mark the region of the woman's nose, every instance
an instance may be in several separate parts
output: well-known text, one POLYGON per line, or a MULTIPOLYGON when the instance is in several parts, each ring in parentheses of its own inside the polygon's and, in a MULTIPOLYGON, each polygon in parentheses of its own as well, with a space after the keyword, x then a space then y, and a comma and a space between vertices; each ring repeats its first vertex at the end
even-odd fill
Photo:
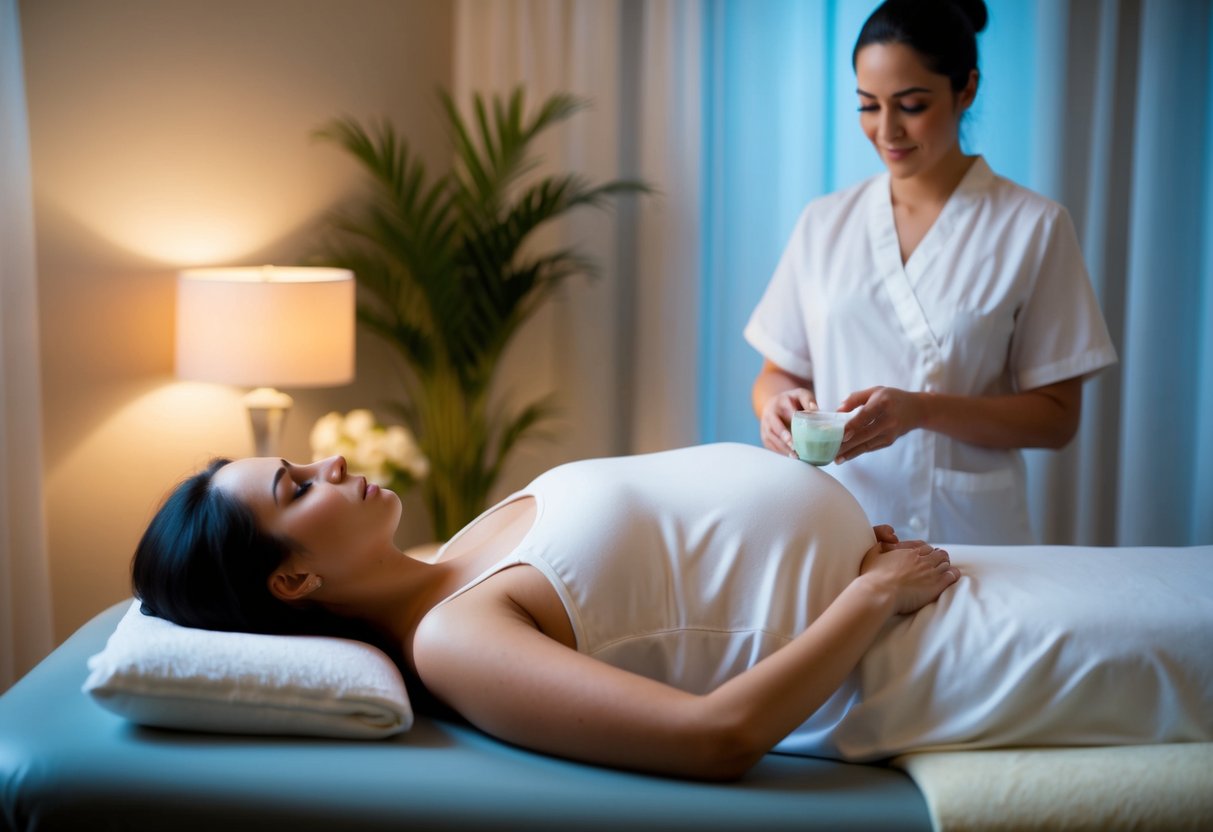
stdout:
POLYGON ((903 131, 898 117, 892 110, 892 108, 886 108, 883 114, 880 129, 880 135, 886 139, 896 139, 901 137, 903 131))
POLYGON ((339 482, 343 481, 346 475, 347 466, 345 458, 341 455, 337 455, 326 459, 321 462, 322 469, 326 478, 333 482, 339 482))

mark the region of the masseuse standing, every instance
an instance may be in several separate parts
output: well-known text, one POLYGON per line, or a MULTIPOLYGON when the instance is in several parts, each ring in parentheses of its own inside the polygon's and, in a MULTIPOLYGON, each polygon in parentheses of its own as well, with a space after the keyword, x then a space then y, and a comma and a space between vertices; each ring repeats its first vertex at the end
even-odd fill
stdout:
POLYGON ((769 286, 745 329, 745 337, 766 359, 752 391, 764 446, 790 454, 790 414, 799 409, 858 410, 847 426, 837 462, 827 468, 853 492, 871 517, 892 524, 902 535, 956 543, 1033 543, 1027 515, 1025 473, 1020 447, 1060 448, 1070 441, 1079 426, 1082 379, 1117 360, 1068 215, 1063 207, 994 174, 981 157, 964 154, 958 128, 978 89, 976 36, 988 18, 982 0, 888 0, 866 21, 853 52, 861 127, 888 170, 856 186, 815 200, 803 211, 769 286))

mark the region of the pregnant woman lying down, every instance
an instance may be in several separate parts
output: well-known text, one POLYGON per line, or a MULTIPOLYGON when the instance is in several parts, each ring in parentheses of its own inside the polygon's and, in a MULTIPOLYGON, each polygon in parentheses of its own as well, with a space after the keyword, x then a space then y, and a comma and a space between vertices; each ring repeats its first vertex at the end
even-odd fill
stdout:
POLYGON ((1213 569, 1208 549, 1079 549, 1069 555, 1044 547, 955 547, 964 558, 871 524, 853 497, 830 476, 804 463, 744 445, 725 444, 559 465, 480 516, 443 547, 433 564, 410 558, 392 545, 402 508, 396 495, 349 474, 340 456, 303 466, 272 458, 218 460, 177 487, 154 517, 133 558, 133 584, 146 612, 186 626, 251 632, 348 634, 354 626, 391 651, 409 676, 480 729, 511 743, 577 760, 694 778, 735 779, 769 751, 868 761, 919 748, 1158 743, 1213 740, 1213 569))

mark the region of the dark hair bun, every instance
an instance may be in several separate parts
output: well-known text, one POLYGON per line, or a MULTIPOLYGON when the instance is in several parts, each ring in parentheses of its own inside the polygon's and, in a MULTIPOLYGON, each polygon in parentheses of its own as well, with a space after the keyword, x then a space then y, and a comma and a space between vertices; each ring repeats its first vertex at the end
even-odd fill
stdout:
POLYGON ((975 34, 984 30, 988 22, 988 10, 984 0, 951 0, 952 4, 960 10, 969 21, 975 34))
POLYGON ((884 0, 863 25, 852 53, 852 68, 856 66, 859 50, 870 44, 906 44, 916 51, 930 71, 947 76, 954 91, 962 90, 978 68, 978 54, 976 35, 986 27, 989 15, 984 0, 884 0))

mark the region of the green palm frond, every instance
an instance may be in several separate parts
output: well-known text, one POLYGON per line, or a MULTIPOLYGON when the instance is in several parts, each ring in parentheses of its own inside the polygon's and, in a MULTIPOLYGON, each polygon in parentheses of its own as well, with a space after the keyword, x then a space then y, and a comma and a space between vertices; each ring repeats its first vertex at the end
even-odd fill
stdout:
POLYGON ((650 192, 642 182, 617 180, 596 185, 572 172, 533 178, 540 160, 531 152, 535 137, 586 107, 584 100, 563 93, 549 96, 529 115, 522 87, 503 97, 474 95, 466 117, 447 93, 439 91, 440 108, 454 152, 452 169, 434 177, 406 140, 387 120, 363 123, 349 116, 332 119, 313 134, 346 150, 367 176, 368 192, 331 217, 324 261, 352 269, 362 290, 358 314, 361 325, 394 347, 407 369, 405 388, 411 400, 398 408, 431 462, 431 474, 421 486, 439 537, 446 538, 480 512, 508 457, 521 440, 538 437, 555 408, 549 397, 524 406, 512 417, 489 405, 489 389, 501 357, 517 331, 564 280, 576 274, 593 275, 595 265, 573 248, 532 251, 534 231, 580 206, 604 207, 615 195, 650 192))
POLYGON ((512 272, 506 285, 510 293, 509 307, 512 313, 525 321, 558 287, 567 278, 577 274, 594 275, 597 271, 597 265, 570 248, 555 251, 520 263, 512 272))
POLYGON ((587 105, 584 101, 570 94, 558 93, 546 99, 528 122, 524 116, 524 92, 520 86, 506 100, 496 96, 489 106, 480 94, 473 94, 471 111, 474 124, 470 126, 449 93, 439 92, 442 108, 456 151, 456 163, 453 175, 458 185, 457 196, 463 209, 471 216, 479 216, 491 220, 505 201, 509 187, 538 164, 538 160, 529 154, 530 144, 539 133, 568 118, 587 105))
POLYGON ((370 308, 360 305, 357 309, 357 320, 371 331, 398 348, 406 362, 414 366, 419 373, 424 375, 433 371, 437 360, 430 335, 426 332, 405 322, 389 320, 370 308))
POLYGON ((374 122, 369 130, 352 117, 347 116, 334 119, 313 132, 313 137, 337 143, 350 153, 372 177, 373 182, 392 195, 397 203, 403 205, 416 205, 425 184, 426 172, 424 164, 414 156, 407 142, 397 134, 394 127, 387 121, 374 122))
POLYGON ((502 471, 502 467, 519 441, 525 438, 536 439, 551 439, 554 435, 544 430, 543 425, 560 412, 555 396, 550 394, 539 400, 533 402, 511 417, 507 417, 498 437, 495 458, 487 473, 487 483, 490 488, 496 483, 502 471))

